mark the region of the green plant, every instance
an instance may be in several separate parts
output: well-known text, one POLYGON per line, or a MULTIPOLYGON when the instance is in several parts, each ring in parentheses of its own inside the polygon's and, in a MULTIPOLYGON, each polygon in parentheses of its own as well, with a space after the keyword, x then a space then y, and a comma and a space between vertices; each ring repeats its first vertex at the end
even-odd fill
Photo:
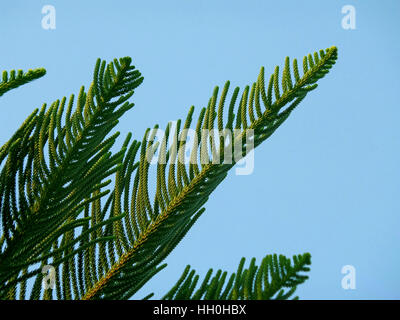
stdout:
MULTIPOLYGON (((225 106, 230 82, 226 83, 219 97, 217 86, 206 107, 201 110, 195 129, 198 137, 191 154, 191 163, 187 165, 181 160, 186 148, 186 130, 191 126, 194 108, 191 107, 182 129, 180 119, 173 133, 169 123, 162 141, 156 141, 157 126, 147 130, 142 141, 131 140, 131 133, 125 138, 122 149, 114 154, 111 149, 120 133, 114 131, 120 117, 134 106, 129 100, 143 80, 140 72, 131 65, 131 58, 125 57, 107 64, 99 59, 94 68, 93 81, 87 91, 82 87, 74 105, 75 97, 64 98, 33 112, 0 151, 0 205, 1 223, 0 254, 0 299, 126 299, 132 297, 145 283, 165 266, 162 262, 184 236, 204 211, 203 206, 211 193, 227 175, 238 159, 229 163, 213 161, 233 151, 236 142, 240 142, 239 159, 249 153, 249 140, 256 147, 275 131, 329 70, 337 59, 337 48, 333 47, 304 57, 301 77, 296 58, 292 63, 286 58, 282 74, 277 66, 265 88, 263 67, 256 82, 244 89, 238 104, 239 88, 234 89, 226 114, 225 106), (160 160, 156 167, 156 189, 151 200, 148 189, 149 161, 158 151, 160 160), (202 129, 210 130, 214 128, 220 132, 237 130, 238 134, 228 142, 223 137, 219 137, 219 149, 215 135, 201 136, 202 129), (44 265, 55 267, 55 288, 42 287, 44 265), (166 144, 170 136, 173 143, 166 144)), ((211 280, 211 269, 199 289, 195 291, 199 277, 187 268, 179 281, 164 298, 249 299, 289 298, 307 277, 301 273, 309 270, 310 254, 293 256, 293 264, 284 256, 268 255, 257 268, 253 258, 248 269, 243 270, 244 260, 239 264, 239 270, 225 282, 227 274, 219 270, 211 280)), ((43 76, 44 68, 25 73, 3 72, 3 79, 0 85, 0 95, 27 82, 43 76)))

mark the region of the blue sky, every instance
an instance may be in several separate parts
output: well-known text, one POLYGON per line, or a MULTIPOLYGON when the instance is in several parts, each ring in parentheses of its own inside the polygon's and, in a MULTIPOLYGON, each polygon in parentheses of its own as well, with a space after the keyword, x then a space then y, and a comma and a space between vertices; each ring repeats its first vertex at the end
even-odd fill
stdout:
POLYGON ((268 253, 294 254, 308 252, 312 253, 312 269, 309 280, 299 288, 297 294, 303 299, 400 299, 400 293, 400 239, 398 193, 400 189, 400 142, 398 92, 400 81, 398 77, 400 2, 393 0, 341 1, 337 0, 223 1, 180 0, 160 1, 28 1, 14 0, 0 3, 0 33, 3 45, 0 54, 0 70, 46 67, 46 77, 5 95, 0 100, 0 145, 4 143, 33 109, 79 90, 81 84, 89 86, 96 57, 108 59, 130 55, 146 79, 133 98, 136 106, 120 122, 119 129, 123 135, 132 130, 135 139, 141 139, 147 127, 186 117, 189 107, 193 104, 198 112, 206 104, 215 85, 223 85, 226 80, 242 88, 255 80, 262 65, 269 74, 277 64, 282 65, 285 56, 301 58, 306 54, 335 45, 339 50, 339 60, 330 73, 268 141, 262 144, 255 152, 255 169, 252 175, 236 176, 233 171, 214 193, 206 205, 206 212, 166 261, 169 266, 148 283, 134 298, 140 298, 153 291, 159 298, 173 285, 187 263, 203 274, 211 267, 234 271, 241 256, 261 258, 268 253), (56 8, 56 30, 45 30, 41 27, 42 7, 48 3, 56 8), (353 265, 356 270, 356 290, 344 290, 341 286, 343 265, 353 265), (356 30, 344 30, 341 25, 343 5, 353 5, 356 10, 356 30))

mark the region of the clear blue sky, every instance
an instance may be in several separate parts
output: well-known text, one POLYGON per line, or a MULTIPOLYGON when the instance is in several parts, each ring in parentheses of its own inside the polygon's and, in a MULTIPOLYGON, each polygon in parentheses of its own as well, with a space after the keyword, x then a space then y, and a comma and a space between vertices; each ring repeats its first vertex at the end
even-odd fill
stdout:
POLYGON ((355 0, 205 1, 200 0, 140 1, 27 1, 15 0, 0 2, 0 35, 3 43, 0 53, 0 69, 45 67, 48 73, 44 78, 3 96, 0 101, 0 145, 4 143, 33 109, 63 96, 78 92, 80 85, 89 85, 95 59, 131 56, 146 79, 133 98, 136 105, 120 122, 119 129, 124 135, 131 130, 137 139, 141 139, 146 128, 157 123, 164 126, 168 121, 186 117, 189 106, 194 104, 198 110, 206 104, 214 86, 223 85, 226 79, 242 88, 255 80, 262 65, 270 73, 276 64, 282 65, 285 55, 301 58, 307 53, 334 45, 339 48, 339 61, 331 72, 271 138, 256 150, 254 174, 246 176, 230 175, 212 195, 206 206, 206 212, 166 261, 169 266, 146 285, 135 298, 140 298, 153 290, 158 298, 173 285, 188 262, 202 274, 210 267, 221 268, 234 271, 241 256, 262 258, 267 253, 293 254, 307 252, 312 254, 312 270, 309 281, 300 287, 297 293, 304 299, 400 299, 400 231, 399 206, 400 177, 399 82, 398 69, 399 53, 400 1, 355 0), (56 30, 45 30, 41 28, 42 5, 53 4, 56 9, 56 30), (341 267, 352 264, 356 269, 356 290, 344 290, 341 286, 341 267), (342 7, 348 4, 356 7, 356 30, 345 30, 341 27, 342 7))

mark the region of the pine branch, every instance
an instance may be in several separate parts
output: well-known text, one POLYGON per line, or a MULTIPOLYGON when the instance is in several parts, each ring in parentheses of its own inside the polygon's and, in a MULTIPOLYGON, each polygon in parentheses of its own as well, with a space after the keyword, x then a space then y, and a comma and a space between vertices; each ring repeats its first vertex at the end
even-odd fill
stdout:
MULTIPOLYGON (((103 227, 105 223, 112 223, 116 218, 106 221, 99 221, 79 237, 74 239, 73 230, 88 224, 89 219, 76 219, 87 204, 99 199, 108 193, 107 191, 93 193, 109 184, 105 179, 117 170, 125 151, 124 149, 112 156, 110 150, 119 132, 104 140, 118 122, 118 118, 133 107, 133 103, 127 102, 143 79, 140 74, 131 64, 131 58, 122 58, 107 65, 99 59, 95 67, 94 80, 88 92, 82 87, 78 97, 76 110, 73 114, 74 95, 68 100, 64 98, 53 103, 47 111, 44 104, 39 114, 37 110, 28 118, 14 136, 0 150, 0 161, 5 163, 0 174, 0 203, 2 223, 2 236, 0 240, 0 282, 6 284, 0 288, 0 296, 19 282, 40 273, 40 267, 21 275, 22 270, 35 263, 53 258, 60 252, 59 239, 63 237, 64 244, 61 248, 73 246, 76 242, 81 241, 78 249, 71 252, 78 253, 88 247, 86 243, 82 242, 82 237, 103 227), (65 125, 61 119, 66 107, 65 125), (45 151, 47 145, 49 161, 46 160, 45 151)), ((92 240, 91 245, 98 242, 108 241, 114 237, 100 237, 92 240)), ((55 267, 65 260, 61 258, 51 262, 55 267)), ((72 255, 67 249, 65 255, 72 255)))
POLYGON ((12 70, 8 73, 7 71, 3 71, 2 77, 2 81, 0 83, 0 96, 9 91, 29 82, 39 78, 46 74, 46 70, 42 68, 37 68, 39 69, 29 70, 24 74, 22 70, 17 70, 19 71, 12 70))
POLYGON ((245 262, 245 258, 241 259, 237 271, 229 276, 227 271, 218 270, 213 277, 213 268, 209 270, 199 286, 199 275, 188 265, 177 282, 167 294, 161 299, 166 300, 269 300, 273 299, 280 300, 285 300, 290 298, 294 293, 298 285, 304 283, 309 277, 303 273, 310 271, 311 256, 308 252, 302 255, 293 256, 293 265, 291 260, 282 255, 266 255, 259 266, 255 265, 256 258, 252 259, 248 268, 243 269, 245 262))
MULTIPOLYGON (((193 222, 201 213, 202 207, 212 192, 226 176, 228 171, 238 161, 234 161, 230 164, 213 163, 213 159, 220 159, 218 152, 207 153, 207 163, 203 164, 196 162, 187 168, 178 162, 178 155, 185 152, 185 134, 179 130, 181 121, 178 121, 177 128, 174 133, 169 132, 171 126, 167 126, 165 138, 158 146, 154 144, 154 130, 152 135, 147 131, 141 145, 141 158, 136 171, 135 182, 131 197, 131 208, 127 205, 123 208, 127 214, 123 230, 122 221, 118 222, 115 230, 109 233, 117 236, 116 241, 108 243, 109 254, 104 253, 103 259, 109 259, 110 265, 87 290, 82 299, 124 299, 135 293, 141 287, 128 285, 125 279, 135 279, 136 283, 141 283, 141 279, 147 275, 145 270, 153 270, 169 253, 188 231, 193 222), (157 167, 157 190, 154 200, 150 201, 147 189, 149 160, 156 150, 170 162, 168 172, 166 163, 159 163, 157 167), (174 142, 167 151, 165 143, 170 133, 174 136, 174 142), (174 155, 173 148, 180 141, 181 150, 174 155)), ((261 142, 266 140, 287 118, 297 105, 304 99, 308 92, 316 88, 316 82, 327 73, 337 59, 337 48, 333 47, 319 53, 318 60, 310 55, 304 59, 304 74, 300 78, 296 59, 293 64, 295 83, 292 82, 288 57, 282 75, 282 89, 279 82, 279 68, 271 76, 267 91, 264 85, 264 69, 262 68, 257 82, 253 84, 254 102, 258 117, 252 112, 250 123, 247 121, 248 111, 253 109, 252 102, 247 100, 248 88, 244 90, 236 115, 233 110, 239 89, 235 89, 228 111, 228 119, 225 128, 232 129, 236 117, 236 128, 241 132, 234 141, 243 141, 242 157, 252 150, 246 150, 246 129, 254 129, 254 146, 258 146, 261 142), (261 102, 265 110, 261 113, 261 102), (275 100, 271 97, 275 93, 275 100)), ((217 101, 218 88, 216 88, 207 108, 203 109, 198 120, 196 129, 213 129, 215 118, 219 119, 218 126, 220 130, 223 107, 218 108, 219 112, 215 112, 217 101)), ((122 196, 122 189, 127 195, 132 172, 119 175, 120 181, 118 191, 114 191, 113 200, 119 203, 122 196)), ((209 148, 213 149, 213 137, 199 140, 193 151, 195 160, 209 148)), ((190 127, 193 111, 191 107, 183 129, 190 127)), ((229 81, 225 86, 219 106, 223 105, 229 85, 229 81)), ((221 150, 231 149, 235 142, 222 147, 221 150)), ((124 166, 128 166, 126 159, 124 166)))
POLYGON ((27 280, 36 277, 30 295, 31 299, 65 299, 126 299, 131 297, 152 277, 164 267, 161 263, 182 239, 204 211, 203 207, 210 195, 236 163, 269 137, 284 121, 334 64, 337 58, 337 49, 333 47, 303 58, 303 76, 298 70, 297 59, 292 62, 293 73, 287 57, 281 74, 277 66, 266 87, 263 67, 256 82, 244 89, 239 100, 239 88, 235 88, 225 113, 225 108, 230 82, 226 83, 220 96, 217 86, 207 106, 201 110, 195 129, 198 139, 194 142, 189 165, 182 161, 187 150, 187 132, 193 121, 194 107, 190 108, 185 122, 178 121, 175 129, 169 124, 161 141, 156 141, 158 126, 147 130, 141 142, 134 140, 128 135, 121 150, 113 155, 110 150, 119 133, 108 136, 122 115, 134 105, 127 101, 144 78, 130 64, 131 58, 123 58, 107 65, 99 60, 95 67, 93 83, 87 93, 82 88, 77 100, 76 111, 72 112, 74 99, 57 101, 46 111, 46 106, 32 114, 15 134, 0 150, 0 206, 2 234, 0 240, 0 283, 6 284, 0 288, 0 298, 14 299, 19 288, 20 298, 25 299, 27 280), (47 263, 56 268, 57 284, 55 290, 42 290, 40 269, 47 263), (155 182, 156 188, 152 200, 148 191, 150 163, 157 152, 159 156, 155 182), (212 130, 235 132, 228 141, 222 136, 216 137, 212 130), (112 174, 115 182, 112 192, 105 190, 112 174), (231 162, 220 161, 227 155, 234 155, 231 162), (66 108, 64 123, 61 119, 66 108), (211 134, 202 136, 204 130, 211 134))

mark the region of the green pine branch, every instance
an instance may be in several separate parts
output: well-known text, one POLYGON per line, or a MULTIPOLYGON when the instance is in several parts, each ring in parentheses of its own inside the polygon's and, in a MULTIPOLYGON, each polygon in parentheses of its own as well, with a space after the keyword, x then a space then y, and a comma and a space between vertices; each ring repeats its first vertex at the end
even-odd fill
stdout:
MULTIPOLYGON (((264 257, 259 267, 255 263, 256 259, 252 258, 248 268, 244 269, 245 258, 241 259, 236 273, 232 273, 228 278, 228 272, 220 269, 213 275, 213 269, 209 269, 201 283, 199 282, 200 276, 188 265, 177 282, 167 294, 163 296, 162 300, 253 300, 288 299, 292 297, 297 288, 297 286, 305 282, 309 277, 303 273, 310 271, 311 256, 308 252, 302 255, 293 256, 293 262, 288 258, 282 255, 268 255, 264 257)), ((297 295, 294 299, 298 299, 297 295)))
MULTIPOLYGON (((176 154, 168 164, 157 164, 157 192, 152 202, 147 193, 148 161, 140 161, 135 180, 137 184, 132 191, 138 193, 132 202, 136 204, 136 210, 130 210, 129 206, 123 207, 131 218, 132 226, 138 225, 137 236, 132 232, 131 242, 110 267, 87 292, 83 299, 100 298, 125 298, 134 294, 140 287, 126 282, 126 278, 133 277, 135 283, 140 283, 142 278, 146 276, 145 270, 151 270, 170 253, 177 243, 186 233, 202 212, 202 207, 212 192, 226 176, 228 171, 235 164, 213 164, 213 157, 218 158, 219 154, 210 156, 208 163, 191 165, 188 169, 178 163, 176 154), (140 268, 135 267, 136 261, 140 261, 140 268)), ((254 105, 258 115, 247 125, 247 111, 252 109, 251 97, 247 100, 248 86, 244 91, 236 114, 234 108, 239 89, 235 89, 229 105, 228 120, 224 128, 233 129, 233 122, 236 117, 236 129, 242 130, 237 139, 243 139, 243 149, 245 149, 245 129, 253 129, 255 147, 265 140, 277 129, 304 98, 308 92, 316 88, 316 82, 326 74, 335 62, 337 55, 337 48, 331 48, 320 52, 318 60, 310 55, 304 61, 304 74, 300 79, 296 59, 293 64, 296 83, 290 87, 290 69, 287 57, 282 77, 284 85, 281 96, 278 67, 270 78, 268 90, 264 90, 264 68, 260 73, 257 82, 252 84, 254 105), (274 88, 275 100, 273 99, 272 88, 274 88), (289 104, 288 108, 282 109, 289 104)), ((218 86, 214 91, 207 108, 202 109, 196 125, 196 132, 199 128, 212 129, 216 118, 218 119, 218 129, 222 131, 221 120, 229 83, 224 86, 218 106, 218 114, 215 110, 218 98, 218 86)), ((154 154, 153 142, 154 137, 150 137, 148 144, 146 138, 142 142, 141 154, 143 160, 146 153, 154 154)), ((206 139, 202 141, 199 133, 198 147, 193 150, 193 158, 197 160, 202 150, 208 150, 209 141, 206 139)), ((191 108, 185 122, 184 129, 189 127, 192 121, 193 108, 191 108)), ((178 121, 177 129, 172 133, 175 141, 184 141, 184 136, 178 139, 180 122, 178 121)), ((125 233, 120 233, 121 237, 116 239, 116 246, 122 247, 125 233)), ((160 154, 167 153, 164 140, 159 147, 160 154)), ((165 141, 168 137, 170 126, 167 126, 165 141)), ((113 253, 115 243, 108 243, 113 253)), ((131 175, 126 175, 127 182, 131 180, 131 175)), ((181 152, 185 152, 183 142, 181 152)), ((128 190, 124 182, 123 189, 128 190)), ((169 151, 174 150, 172 145, 169 151)))
MULTIPOLYGON (((162 262, 181 240, 204 211, 204 205, 213 191, 224 179, 231 168, 252 149, 267 139, 287 118, 308 93, 317 87, 317 81, 326 75, 337 59, 337 48, 333 47, 304 57, 302 75, 295 58, 292 63, 286 58, 282 73, 277 66, 265 86, 264 67, 255 82, 245 88, 240 96, 237 87, 228 99, 230 83, 226 83, 221 92, 217 86, 206 108, 202 108, 196 122, 192 121, 195 107, 191 107, 185 121, 179 120, 175 128, 169 123, 160 142, 156 138, 159 125, 147 130, 141 141, 132 140, 132 135, 128 134, 120 151, 113 154, 110 150, 118 136, 118 132, 112 133, 120 117, 134 105, 129 100, 143 79, 140 74, 131 64, 131 58, 122 58, 107 64, 99 59, 95 67, 92 84, 86 93, 82 87, 74 107, 74 98, 58 100, 47 109, 46 105, 32 113, 6 144, 0 148, 0 210, 1 217, 0 260, 0 299, 26 298, 37 299, 126 299, 131 297, 151 278, 165 266, 162 262), (43 289, 41 269, 45 265, 54 266, 56 277, 56 289, 43 289), (187 131, 193 127, 198 137, 191 151, 190 165, 182 161, 187 150, 187 131), (203 130, 237 131, 229 140, 214 135, 202 136, 203 130), (220 160, 233 153, 237 156, 229 163, 220 160), (156 153, 160 158, 156 166, 149 165, 156 153), (155 170, 155 181, 149 181, 150 168, 155 170), (32 291, 26 293, 27 281, 33 281, 32 291), (239 141, 241 146, 238 153, 235 147, 239 141), (113 187, 109 190, 111 180, 115 181, 113 187), (149 185, 156 188, 149 193, 149 185)), ((244 288, 231 298, 254 297, 244 288)))
MULTIPOLYGON (((39 262, 43 263, 63 251, 76 254, 88 247, 81 241, 79 248, 71 251, 71 247, 85 236, 85 232, 68 244, 56 243, 60 237, 69 238, 75 228, 87 226, 90 219, 86 217, 78 217, 87 204, 106 195, 108 191, 93 193, 111 182, 106 180, 116 171, 124 150, 112 155, 110 150, 118 135, 118 132, 104 140, 118 122, 118 118, 133 106, 128 100, 143 79, 138 71, 131 65, 131 58, 123 58, 107 66, 99 60, 96 65, 94 82, 87 93, 81 88, 73 114, 74 94, 68 99, 57 100, 46 110, 45 103, 39 113, 37 109, 23 124, 17 132, 0 150, 0 161, 6 160, 0 175, 0 204, 2 219, 2 234, 0 245, 6 247, 1 251, 0 268, 0 282, 6 283, 0 290, 1 294, 16 283, 40 273, 40 268, 21 274, 21 270, 39 262), (101 88, 96 85, 103 80, 104 84, 101 88), (117 72, 113 73, 113 67, 117 65, 117 72)), ((103 223, 99 220, 99 224, 93 225, 89 231, 102 227, 103 223)), ((100 236, 91 243, 112 239, 100 236)), ((56 266, 64 261, 61 259, 51 262, 56 266)))
POLYGON ((17 71, 12 70, 8 73, 7 71, 3 71, 2 76, 2 80, 0 83, 0 96, 9 91, 41 77, 46 74, 46 70, 42 68, 32 70, 28 70, 25 74, 22 69, 17 71))

